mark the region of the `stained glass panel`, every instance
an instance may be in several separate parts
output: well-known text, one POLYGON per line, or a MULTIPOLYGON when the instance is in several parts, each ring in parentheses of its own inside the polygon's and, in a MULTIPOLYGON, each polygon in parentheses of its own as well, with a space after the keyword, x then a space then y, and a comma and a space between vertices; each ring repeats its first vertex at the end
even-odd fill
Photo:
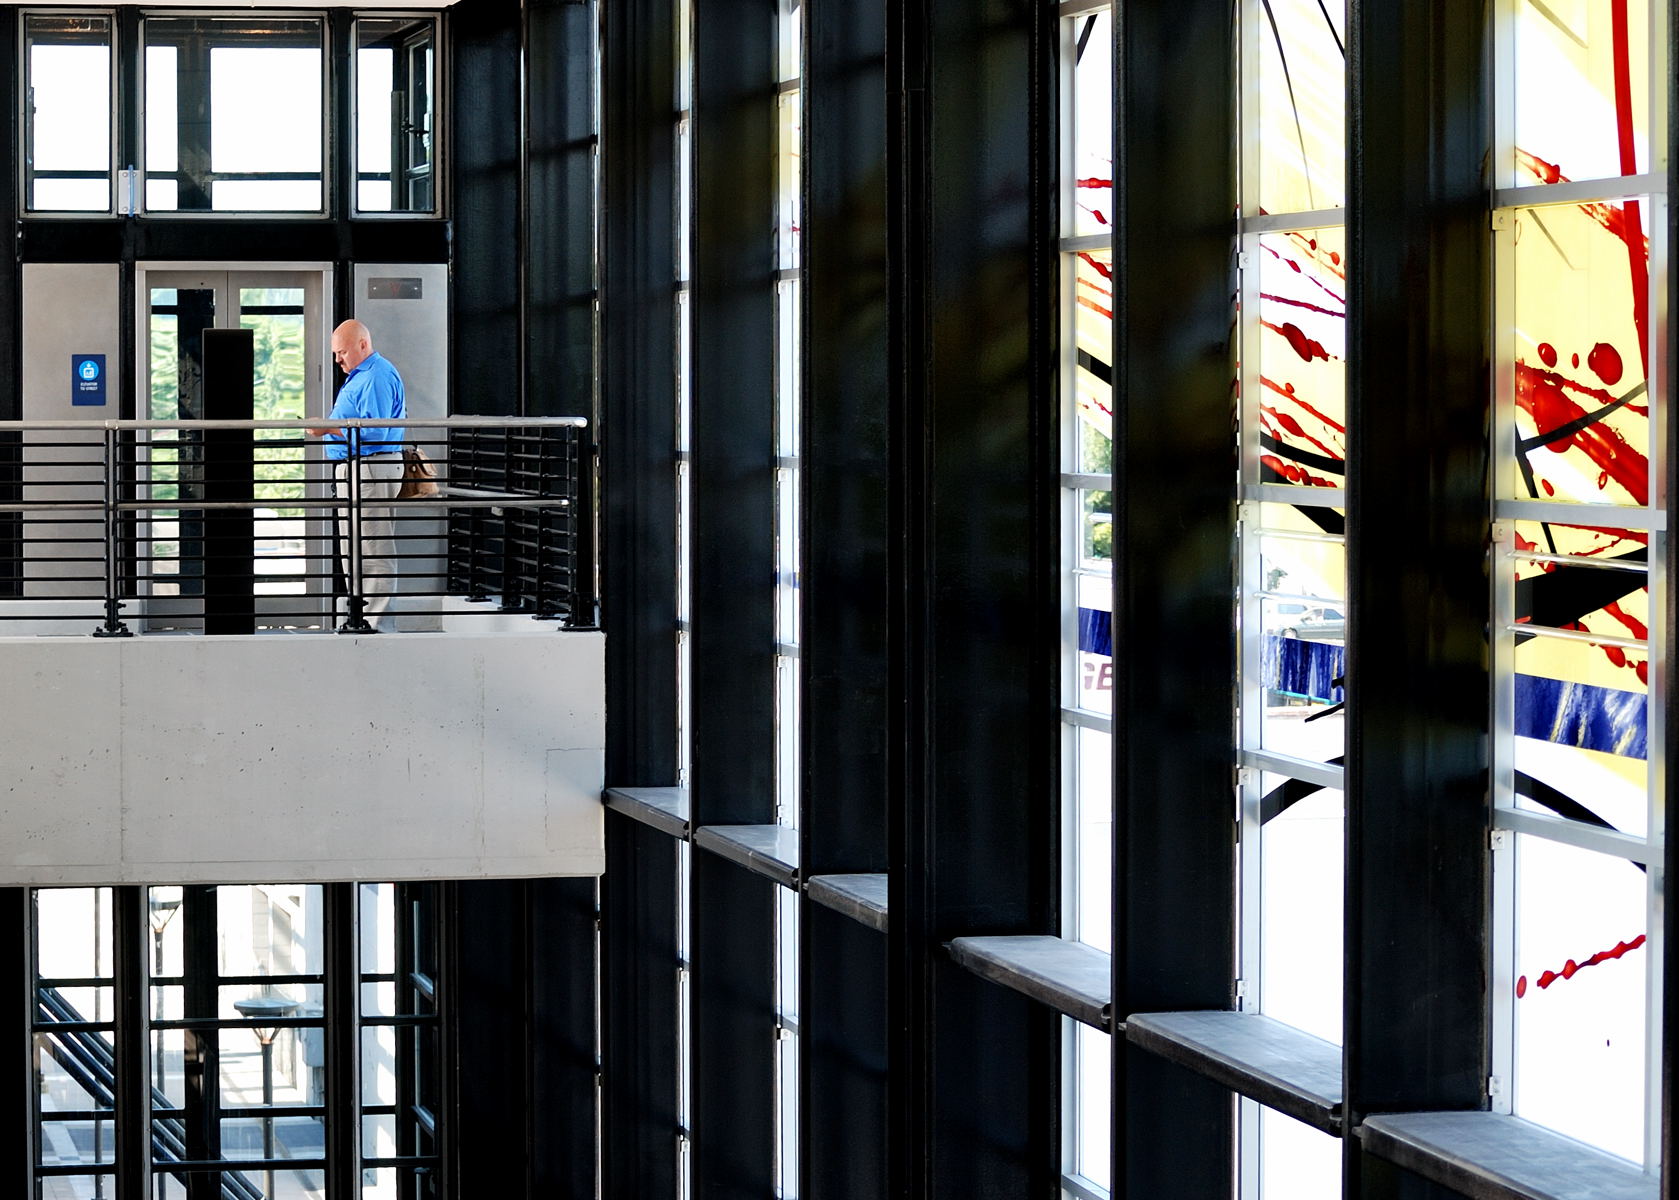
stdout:
POLYGON ((1268 503, 1259 507, 1259 581, 1262 587, 1259 671, 1264 707, 1260 746, 1270 751, 1319 762, 1337 761, 1344 752, 1344 722, 1337 706, 1344 700, 1345 648, 1347 609, 1345 601, 1346 549, 1340 534, 1345 519, 1339 511, 1268 503))
POLYGON ((1513 7, 1515 173, 1517 185, 1630 175, 1653 170, 1649 152, 1650 6, 1648 0, 1516 0, 1513 7))
POLYGON ((1345 485, 1346 429, 1345 367, 1346 325, 1344 230, 1338 228, 1267 235, 1258 238, 1259 302, 1258 367, 1261 482, 1338 488, 1345 485))
POLYGON ((802 111, 800 94, 797 90, 780 93, 777 104, 778 148, 777 157, 777 250, 778 266, 783 269, 797 268, 800 263, 802 218, 800 210, 801 132, 802 111))
POLYGON ((1261 955, 1263 972, 1262 1011, 1268 1016, 1339 1044, 1342 1036, 1341 994, 1344 808, 1342 793, 1275 774, 1262 775, 1261 955))
POLYGON ((1345 204, 1345 0, 1267 0, 1259 16, 1259 202, 1263 213, 1301 212, 1340 207, 1345 204))
POLYGON ((1650 496, 1648 364, 1650 272, 1647 203, 1633 200, 1523 209, 1513 213, 1515 445, 1502 450, 1516 456, 1516 497, 1590 504, 1645 505, 1650 496))
POLYGON ((1647 883, 1636 864, 1530 836, 1516 836, 1516 940, 1514 1113, 1631 1160, 1641 1160, 1644 1142, 1647 977, 1647 883))
POLYGON ((1104 11, 1075 17, 1066 23, 1069 57, 1072 62, 1071 147, 1073 181, 1070 223, 1065 231, 1072 236, 1109 233, 1113 210, 1113 39, 1112 12, 1104 11))
POLYGON ((1072 705, 1085 710, 1106 715, 1112 712, 1113 690, 1113 659, 1111 611, 1113 583, 1110 575, 1080 572, 1076 575, 1077 621, 1076 642, 1077 648, 1076 681, 1072 705))
POLYGON ((1080 252, 1063 260, 1070 263, 1073 271, 1073 310, 1068 316, 1075 335, 1073 381, 1074 399, 1078 416, 1078 471, 1104 474, 1112 472, 1112 413, 1113 299, 1111 253, 1105 252, 1080 252))

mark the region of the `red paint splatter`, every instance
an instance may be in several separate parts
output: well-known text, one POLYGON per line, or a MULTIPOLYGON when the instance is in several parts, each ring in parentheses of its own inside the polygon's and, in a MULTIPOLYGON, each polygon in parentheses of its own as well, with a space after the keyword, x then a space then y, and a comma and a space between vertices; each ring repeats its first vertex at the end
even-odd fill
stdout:
POLYGON ((1605 606, 1604 612, 1621 623, 1635 637, 1641 639, 1648 639, 1648 628, 1646 624, 1625 611, 1621 606, 1620 602, 1616 601, 1605 606))
POLYGON ((1309 442, 1327 456, 1339 460, 1342 456, 1337 450, 1305 432, 1297 419, 1274 408, 1261 406, 1262 419, 1268 416, 1278 426, 1291 435, 1309 442))
MULTIPOLYGON (((1630 942, 1621 941, 1612 949, 1598 952, 1582 963, 1569 959, 1560 972, 1547 969, 1535 980, 1541 989, 1546 989, 1559 980, 1572 979, 1580 970, 1618 959, 1631 951, 1641 948, 1646 943, 1646 935, 1639 935, 1630 942)), ((1525 975, 1518 983, 1517 993, 1518 997, 1525 995, 1525 975)))
POLYGON ((1076 186, 1080 188, 1089 188, 1094 189, 1111 188, 1114 180, 1091 177, 1076 179, 1076 186))
MULTIPOLYGON (((1611 7, 1613 43, 1614 81, 1619 156, 1622 175, 1637 175, 1632 102, 1627 0, 1612 0, 1611 7)), ((1645 375, 1648 379, 1648 261, 1647 238, 1642 253, 1630 233, 1640 229, 1640 203, 1629 199, 1624 206, 1626 225, 1621 235, 1627 246, 1632 282, 1634 318, 1645 375)))
POLYGON ((1527 977, 1524 975, 1518 978, 1516 986, 1516 995, 1518 999, 1525 997, 1528 985, 1527 977))
POLYGON ((1607 385, 1614 386, 1623 376, 1623 363, 1619 353, 1611 344, 1599 342, 1591 350, 1588 357, 1588 366, 1607 385))
POLYGON ((1601 646, 1600 648, 1613 666, 1624 669, 1628 664, 1627 655, 1622 648, 1615 646, 1601 646))
POLYGON ((1103 317, 1111 320, 1113 316, 1111 309, 1103 306, 1095 301, 1081 295, 1076 298, 1078 304, 1097 313, 1103 317))
POLYGON ((1105 215, 1100 210, 1092 209, 1089 210, 1096 221, 1100 224, 1106 226, 1109 222, 1105 215))
MULTIPOLYGON (((1597 465, 1602 473, 1601 487, 1612 477, 1639 505, 1647 503, 1648 463, 1645 456, 1633 449, 1617 431, 1600 422, 1546 442, 1546 448, 1558 454, 1576 446, 1597 465)), ((1587 411, 1564 394, 1565 388, 1586 394, 1607 397, 1608 393, 1574 384, 1553 373, 1518 363, 1517 368, 1517 404, 1531 417, 1540 436, 1584 417, 1587 411)))
POLYGON ((1580 363, 1580 359, 1578 353, 1574 353, 1571 357, 1572 368, 1578 369, 1580 363))
POLYGON ((1557 362, 1558 357, 1556 349, 1550 343, 1542 343, 1536 348, 1540 358, 1548 368, 1554 368, 1557 362))
POLYGON ((1539 481, 1542 488, 1547 496, 1555 496, 1555 489, 1551 482, 1547 479, 1540 479, 1539 481))
POLYGON ((1638 662, 1636 666, 1636 673, 1641 683, 1648 687, 1648 660, 1638 662))
POLYGON ((1292 483, 1302 484, 1319 487, 1334 488, 1340 485, 1328 479, 1313 475, 1298 465, 1287 462, 1274 455, 1266 454, 1261 456, 1261 462, 1274 470, 1292 483))
POLYGON ((1562 174, 1559 165, 1547 161, 1517 147, 1516 154, 1518 165, 1532 174, 1543 183, 1550 184, 1569 181, 1562 174))
MULTIPOLYGON (((1285 258, 1275 247, 1268 245, 1262 241, 1261 246, 1266 252, 1298 274, 1305 274, 1299 263, 1293 259, 1285 258)), ((1335 293, 1319 279, 1311 275, 1305 275, 1308 280, 1338 304, 1345 308, 1345 297, 1335 293)))
POLYGON ((1317 358, 1328 361, 1331 357, 1321 343, 1311 338, 1297 325, 1289 322, 1280 326, 1261 319, 1262 326, 1280 334, 1286 339, 1297 354, 1305 361, 1310 362, 1317 358))
POLYGON ((1086 252, 1079 252, 1077 256, 1105 279, 1112 280, 1112 269, 1111 264, 1105 263, 1086 252))
POLYGON ((1339 311, 1320 306, 1301 300, 1261 292, 1260 299, 1264 301, 1301 308, 1324 315, 1344 319, 1346 315, 1344 311, 1339 311))

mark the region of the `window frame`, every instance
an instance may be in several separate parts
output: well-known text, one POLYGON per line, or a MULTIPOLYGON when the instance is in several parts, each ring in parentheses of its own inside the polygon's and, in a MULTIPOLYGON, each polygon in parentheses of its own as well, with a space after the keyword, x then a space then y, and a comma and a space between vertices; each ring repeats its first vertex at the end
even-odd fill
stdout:
MULTIPOLYGON (((350 18, 349 61, 345 68, 349 74, 348 112, 339 123, 349 147, 349 178, 344 185, 346 207, 353 220, 435 220, 445 216, 446 183, 443 165, 447 126, 446 83, 448 74, 441 16, 438 10, 358 10, 350 18), (431 142, 430 173, 433 197, 432 207, 427 210, 363 210, 360 206, 360 56, 359 29, 364 21, 428 20, 432 28, 433 57, 431 87, 431 142)), ((396 185, 394 163, 392 185, 396 185)))
POLYGON ((81 219, 113 218, 118 215, 120 205, 119 186, 121 179, 118 163, 119 111, 121 104, 117 12, 115 8, 78 9, 59 7, 21 8, 16 12, 18 45, 17 76, 20 86, 17 98, 20 146, 15 169, 18 192, 18 214, 20 218, 81 219), (84 209, 34 208, 31 204, 31 183, 39 173, 33 170, 34 122, 29 24, 31 17, 71 17, 101 17, 107 21, 108 83, 109 104, 107 134, 108 158, 107 171, 108 203, 105 209, 84 209))

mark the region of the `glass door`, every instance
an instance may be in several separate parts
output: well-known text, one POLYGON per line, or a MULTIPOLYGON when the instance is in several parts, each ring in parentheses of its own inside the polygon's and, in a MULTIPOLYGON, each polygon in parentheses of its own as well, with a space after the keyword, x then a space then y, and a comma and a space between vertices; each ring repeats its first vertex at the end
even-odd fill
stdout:
MULTIPOLYGON (((141 414, 151 420, 191 420, 205 417, 203 333, 211 329, 250 330, 254 373, 251 417, 256 420, 295 419, 324 412, 325 276, 323 271, 143 270, 138 281, 144 343, 148 348, 141 414)), ((330 566, 308 555, 317 522, 297 501, 324 493, 322 484, 307 477, 304 438, 299 430, 258 430, 255 437, 255 585, 259 625, 277 628, 320 625, 330 566)), ((148 596, 147 628, 189 628, 199 624, 205 555, 203 512, 184 507, 153 513, 140 534, 141 593, 148 596)), ((154 500, 203 498, 205 482, 201 435, 194 431, 153 430, 139 469, 145 497, 154 500)))

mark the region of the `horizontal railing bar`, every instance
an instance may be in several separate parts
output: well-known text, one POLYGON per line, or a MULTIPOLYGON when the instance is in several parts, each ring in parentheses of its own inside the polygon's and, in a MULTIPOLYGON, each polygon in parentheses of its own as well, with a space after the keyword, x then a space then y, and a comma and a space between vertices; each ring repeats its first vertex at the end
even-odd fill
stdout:
MULTIPOLYGON (((36 419, 0 421, 0 434, 10 431, 53 430, 63 431, 212 430, 299 429, 323 427, 328 421, 333 428, 385 428, 414 426, 429 429, 586 428, 589 420, 583 417, 524 417, 512 418, 477 416, 377 418, 331 418, 322 416, 290 419, 189 419, 163 420, 141 419, 46 420, 36 419)), ((67 446, 79 443, 61 443, 67 446)))

